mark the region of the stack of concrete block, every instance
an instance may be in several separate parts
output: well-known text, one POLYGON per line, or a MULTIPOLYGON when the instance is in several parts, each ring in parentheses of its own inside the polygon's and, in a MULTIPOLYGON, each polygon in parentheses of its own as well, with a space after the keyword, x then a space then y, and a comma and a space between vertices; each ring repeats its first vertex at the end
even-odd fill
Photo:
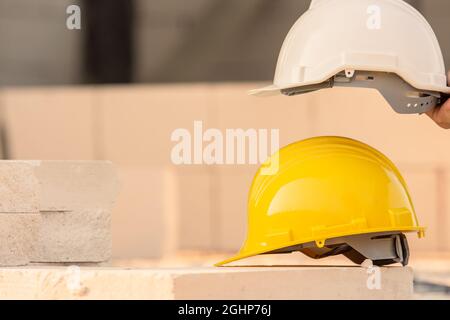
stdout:
POLYGON ((118 180, 113 165, 108 162, 35 161, 0 161, 0 265, 23 265, 32 262, 64 263, 69 262, 100 262, 109 260, 111 255, 111 213, 118 191, 118 180))

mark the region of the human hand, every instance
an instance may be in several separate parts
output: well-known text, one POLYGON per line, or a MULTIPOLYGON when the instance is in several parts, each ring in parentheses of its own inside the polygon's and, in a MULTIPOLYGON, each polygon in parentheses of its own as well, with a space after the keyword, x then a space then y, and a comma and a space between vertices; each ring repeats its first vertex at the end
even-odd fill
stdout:
MULTIPOLYGON (((445 129, 450 129, 450 99, 448 99, 444 104, 433 109, 427 112, 426 114, 441 127, 445 129)), ((450 71, 448 75, 448 81, 450 86, 450 71)))

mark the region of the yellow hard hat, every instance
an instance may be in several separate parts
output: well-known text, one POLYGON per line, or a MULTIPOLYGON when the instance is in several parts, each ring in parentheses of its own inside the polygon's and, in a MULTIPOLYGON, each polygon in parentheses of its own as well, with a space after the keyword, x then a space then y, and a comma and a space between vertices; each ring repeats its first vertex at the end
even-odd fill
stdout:
POLYGON ((267 161, 278 161, 278 171, 272 175, 264 175, 261 167, 253 180, 248 199, 248 233, 246 241, 237 255, 215 265, 219 266, 241 259, 261 254, 300 251, 313 258, 321 258, 333 255, 342 254, 354 262, 359 264, 370 258, 376 266, 397 263, 408 264, 409 250, 404 232, 417 232, 420 238, 424 236, 424 228, 419 226, 412 201, 405 182, 397 168, 386 156, 364 143, 343 137, 317 137, 294 143, 282 149, 267 161))

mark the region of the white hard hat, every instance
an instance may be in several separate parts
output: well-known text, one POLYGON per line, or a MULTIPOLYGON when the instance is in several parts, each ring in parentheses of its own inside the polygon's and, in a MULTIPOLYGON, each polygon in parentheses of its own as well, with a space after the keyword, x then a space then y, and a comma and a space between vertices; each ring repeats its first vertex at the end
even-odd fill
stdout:
POLYGON ((431 27, 422 15, 410 5, 401 0, 312 0, 310 8, 296 22, 285 39, 279 56, 273 85, 249 92, 256 95, 268 95, 280 92, 287 95, 293 95, 336 86, 364 87, 378 89, 398 113, 423 113, 442 102, 450 91, 447 80, 443 56, 437 39, 431 27))

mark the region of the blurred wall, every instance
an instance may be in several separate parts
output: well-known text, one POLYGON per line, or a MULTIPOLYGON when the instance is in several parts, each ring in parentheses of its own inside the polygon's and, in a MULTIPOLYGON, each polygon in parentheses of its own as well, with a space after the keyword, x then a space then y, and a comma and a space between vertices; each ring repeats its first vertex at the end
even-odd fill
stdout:
POLYGON ((82 32, 70 31, 66 28, 66 8, 71 4, 77 4, 79 0, 0 0, 0 85, 61 84, 81 83, 83 71, 82 50, 82 32))
POLYGON ((82 10, 85 20, 83 32, 82 32, 84 40, 83 53, 85 58, 84 71, 85 76, 84 81, 91 83, 127 83, 133 80, 133 55, 134 47, 133 43, 134 35, 134 0, 83 0, 82 5, 82 10))
POLYGON ((194 0, 189 2, 189 6, 182 5, 183 1, 175 0, 158 2, 154 1, 138 0, 137 5, 139 11, 136 28, 136 81, 143 82, 226 81, 241 80, 266 80, 272 78, 279 50, 286 34, 298 17, 308 8, 309 0, 281 0, 276 1, 266 0, 194 0))
POLYGON ((421 0, 419 8, 423 14, 427 17, 437 36, 441 46, 444 56, 446 64, 447 70, 450 70, 450 1, 446 0, 421 0))
POLYGON ((177 166, 172 163, 170 155, 175 142, 169 140, 174 129, 185 128, 192 133, 194 120, 202 120, 204 128, 232 129, 237 128, 280 129, 280 147, 305 138, 323 135, 339 135, 361 140, 383 152, 398 165, 408 184, 421 223, 428 228, 426 239, 418 240, 414 234, 410 236, 412 252, 423 251, 450 251, 450 141, 446 130, 441 129, 425 116, 396 114, 376 90, 337 88, 302 96, 258 98, 247 96, 246 91, 261 86, 260 82, 235 84, 190 84, 12 89, 0 91, 0 102, 8 135, 7 139, 10 158, 15 159, 54 159, 111 160, 116 164, 122 183, 122 190, 113 214, 113 253, 116 258, 145 257, 159 257, 183 249, 218 251, 237 251, 245 238, 247 221, 246 204, 249 187, 258 165, 231 165, 215 166, 201 165, 177 166))
MULTIPOLYGON (((272 79, 279 50, 286 34, 294 22, 309 6, 310 0, 192 0, 188 2, 181 0, 118 0, 114 1, 46 0, 0 0, 0 85, 97 83, 102 82, 195 82, 257 80, 267 80, 272 79), (66 15, 65 10, 69 4, 80 4, 83 14, 82 31, 67 30, 65 24, 66 15), (123 28, 117 26, 129 21, 133 42, 123 28), (131 4, 124 9, 117 3, 125 1, 131 4), (130 61, 125 63, 129 53, 133 53, 130 61), (124 75, 116 79, 110 75, 124 75), (128 51, 125 46, 132 46, 128 51), (132 67, 129 73, 128 66, 132 67)), ((448 35, 450 4, 449 0, 410 0, 409 2, 421 11, 428 19, 436 31, 446 58, 447 66, 450 69, 450 39, 448 35)))
MULTIPOLYGON (((310 0, 226 0, 195 0, 189 2, 189 8, 180 4, 180 0, 174 0, 159 2, 155 1, 137 0, 136 41, 136 66, 135 81, 140 82, 166 82, 267 80, 273 77, 279 50, 288 31, 301 14, 309 7, 310 0)), ((408 2, 422 12, 431 21, 442 44, 448 67, 450 68, 450 36, 448 38, 450 2, 446 0, 409 0, 408 2)))

